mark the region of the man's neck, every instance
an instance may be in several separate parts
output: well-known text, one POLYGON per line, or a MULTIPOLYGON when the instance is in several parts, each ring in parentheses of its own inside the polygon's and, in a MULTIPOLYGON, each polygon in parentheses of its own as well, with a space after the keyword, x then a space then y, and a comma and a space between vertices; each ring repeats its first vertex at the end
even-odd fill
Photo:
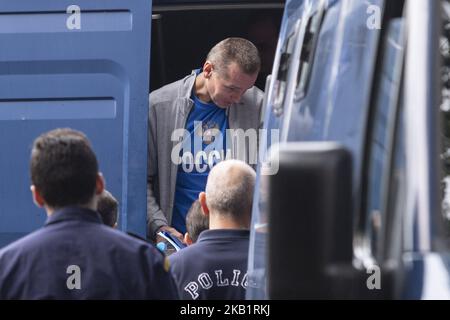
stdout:
POLYGON ((211 102, 211 97, 209 96, 206 84, 207 80, 201 72, 196 78, 195 82, 194 91, 195 94, 201 102, 207 103, 211 102))
POLYGON ((220 214, 215 213, 211 214, 210 212, 209 221, 209 228, 210 230, 219 229, 223 229, 244 230, 248 230, 249 228, 247 225, 229 218, 229 215, 225 215, 221 216, 220 214))
MULTIPOLYGON (((96 209, 97 203, 93 201, 90 202, 90 203, 83 205, 73 205, 80 208, 87 209, 94 211, 98 210, 96 209)), ((55 213, 55 212, 60 210, 64 208, 57 208, 49 207, 48 205, 44 205, 48 218, 49 217, 55 213)))

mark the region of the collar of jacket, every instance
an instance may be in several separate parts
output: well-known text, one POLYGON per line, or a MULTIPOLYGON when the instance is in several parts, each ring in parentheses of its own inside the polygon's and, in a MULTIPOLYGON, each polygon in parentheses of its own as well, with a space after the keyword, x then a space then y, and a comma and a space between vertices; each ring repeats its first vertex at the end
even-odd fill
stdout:
MULTIPOLYGON (((192 108, 194 104, 193 100, 191 98, 191 94, 195 84, 196 76, 196 70, 193 70, 191 74, 184 79, 182 86, 179 87, 178 92, 178 99, 182 99, 177 104, 184 121, 187 117, 192 108)), ((177 127, 181 127, 179 123, 177 127)))
POLYGON ((47 219, 45 225, 48 225, 64 221, 75 220, 89 222, 103 224, 100 215, 96 212, 89 209, 73 206, 70 207, 66 207, 56 211, 51 215, 47 219))
MULTIPOLYGON (((178 92, 178 97, 183 100, 188 101, 188 103, 180 103, 179 106, 181 112, 182 112, 183 116, 187 117, 192 108, 194 104, 193 100, 191 99, 192 93, 195 83, 196 78, 200 69, 194 69, 189 76, 185 77, 182 86, 179 87, 178 92)), ((230 108, 243 104, 241 101, 237 103, 232 105, 226 109, 226 113, 227 117, 229 116, 230 108)))
POLYGON ((241 239, 239 238, 245 239, 249 239, 250 235, 250 231, 246 229, 214 229, 210 230, 206 230, 202 232, 199 236, 197 243, 204 242, 202 241, 216 240, 220 240, 241 239))

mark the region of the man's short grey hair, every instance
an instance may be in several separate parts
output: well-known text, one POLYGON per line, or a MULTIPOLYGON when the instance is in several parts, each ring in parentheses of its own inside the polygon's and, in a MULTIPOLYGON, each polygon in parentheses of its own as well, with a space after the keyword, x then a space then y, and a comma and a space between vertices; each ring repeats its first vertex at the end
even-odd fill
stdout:
POLYGON ((236 221, 242 221, 251 216, 252 205, 256 174, 254 170, 243 161, 235 160, 228 160, 219 163, 212 169, 207 180, 206 191, 206 198, 207 206, 219 214, 232 217, 236 221))
POLYGON ((237 64, 243 73, 249 75, 253 75, 259 71, 261 66, 261 60, 257 47, 251 42, 242 38, 227 38, 216 45, 212 48, 207 57, 207 60, 211 62, 216 69, 220 74, 224 75, 227 67, 233 62, 237 64))

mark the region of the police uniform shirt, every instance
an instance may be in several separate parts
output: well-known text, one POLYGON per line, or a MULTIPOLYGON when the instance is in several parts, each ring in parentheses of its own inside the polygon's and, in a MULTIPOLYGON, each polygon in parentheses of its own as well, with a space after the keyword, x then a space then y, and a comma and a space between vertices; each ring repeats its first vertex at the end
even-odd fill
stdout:
POLYGON ((181 298, 188 300, 213 299, 240 300, 245 299, 245 294, 247 286, 247 267, 250 231, 246 230, 206 230, 201 233, 196 243, 174 254, 169 257, 172 271, 181 298))
POLYGON ((0 299, 177 299, 178 295, 171 275, 168 271, 168 263, 157 249, 142 241, 133 238, 102 223, 100 215, 93 211, 70 206, 54 213, 47 220, 44 227, 0 250, 0 299))

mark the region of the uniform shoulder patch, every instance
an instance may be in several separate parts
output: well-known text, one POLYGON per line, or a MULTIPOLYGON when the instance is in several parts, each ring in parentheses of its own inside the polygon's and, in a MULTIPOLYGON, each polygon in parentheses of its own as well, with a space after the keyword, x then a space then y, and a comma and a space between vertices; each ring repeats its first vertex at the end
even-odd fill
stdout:
POLYGON ((170 266, 170 262, 168 258, 166 257, 164 257, 163 267, 166 272, 169 272, 170 266))

